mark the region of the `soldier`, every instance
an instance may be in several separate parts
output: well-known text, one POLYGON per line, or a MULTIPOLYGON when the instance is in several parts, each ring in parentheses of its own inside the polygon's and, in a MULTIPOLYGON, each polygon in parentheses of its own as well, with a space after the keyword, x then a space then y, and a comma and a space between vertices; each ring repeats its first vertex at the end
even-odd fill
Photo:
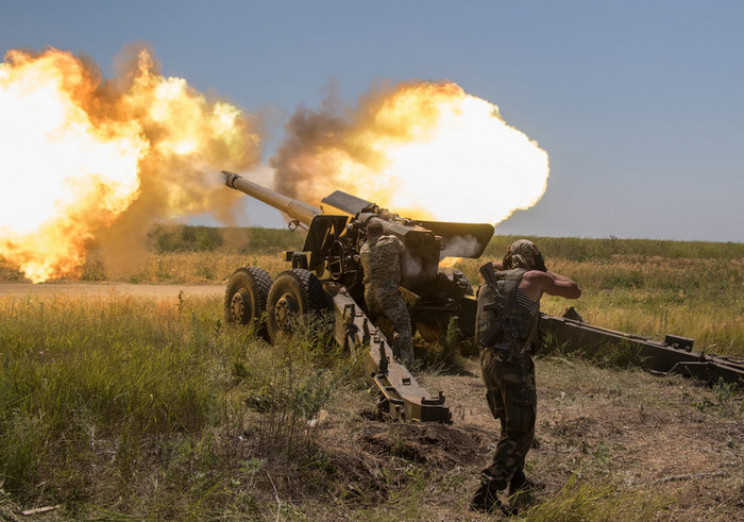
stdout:
POLYGON ((536 245, 529 240, 521 239, 510 245, 501 264, 494 263, 493 280, 479 289, 476 323, 476 337, 482 348, 480 358, 482 374, 487 390, 486 396, 492 415, 501 423, 501 434, 491 465, 481 472, 481 484, 471 502, 471 509, 489 512, 498 509, 508 512, 496 494, 508 487, 510 495, 539 486, 525 477, 524 470, 525 457, 534 437, 537 401, 534 368, 530 353, 531 346, 536 340, 537 323, 539 319, 539 302, 543 293, 574 299, 582 294, 577 284, 569 278, 547 270, 542 256, 536 245), (497 293, 492 291, 492 283, 497 293))
POLYGON ((364 281, 365 288, 364 297, 371 315, 384 315, 390 320, 397 335, 397 346, 399 358, 406 364, 410 364, 413 360, 412 333, 410 317, 405 303, 397 288, 401 280, 403 252, 405 248, 401 240, 395 236, 389 235, 383 235, 383 228, 381 220, 377 218, 371 218, 367 224, 367 241, 360 247, 360 254, 364 275, 364 281))

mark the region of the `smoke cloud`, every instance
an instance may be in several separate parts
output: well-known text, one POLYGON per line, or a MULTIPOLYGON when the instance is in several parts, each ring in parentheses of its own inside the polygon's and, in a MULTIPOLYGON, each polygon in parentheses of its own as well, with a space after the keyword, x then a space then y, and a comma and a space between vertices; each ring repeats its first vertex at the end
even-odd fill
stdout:
POLYGON ((117 90, 124 93, 123 98, 140 98, 132 106, 132 116, 138 121, 151 146, 139 163, 139 196, 112 226, 102 231, 99 237, 102 250, 113 269, 125 273, 133 269, 131 261, 138 258, 126 253, 133 247, 144 253, 146 235, 153 223, 162 220, 170 220, 208 212, 223 224, 234 224, 240 195, 225 188, 218 173, 222 169, 244 171, 256 165, 261 154, 258 119, 222 102, 207 100, 205 96, 189 87, 183 79, 161 77, 158 64, 151 58, 152 54, 140 47, 131 47, 123 52, 118 61, 117 90), (171 91, 165 100, 156 99, 157 90, 171 91), (219 125, 221 120, 230 124, 220 133, 219 125))
POLYGON ((322 198, 338 189, 378 204, 406 217, 465 222, 500 222, 516 210, 533 206, 545 191, 549 169, 547 154, 523 133, 505 123, 495 105, 466 93, 457 84, 450 82, 410 82, 375 90, 360 99, 355 107, 344 107, 332 84, 329 96, 317 112, 301 105, 285 127, 286 138, 269 164, 276 169, 275 187, 279 191, 317 206, 322 198))
POLYGON ((463 236, 456 236, 449 239, 440 254, 440 260, 446 257, 473 257, 480 251, 480 244, 477 239, 471 236, 461 237, 463 236))

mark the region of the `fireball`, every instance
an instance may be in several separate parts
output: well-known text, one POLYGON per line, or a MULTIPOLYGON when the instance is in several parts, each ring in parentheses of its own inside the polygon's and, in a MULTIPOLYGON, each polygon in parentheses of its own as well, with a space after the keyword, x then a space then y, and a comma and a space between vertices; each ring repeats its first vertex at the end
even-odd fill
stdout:
POLYGON ((337 188, 374 202, 406 217, 464 222, 486 221, 496 225, 517 210, 532 207, 545 192, 549 171, 548 155, 536 142, 504 121, 496 105, 466 93, 462 88, 451 82, 433 83, 421 82, 401 85, 363 100, 351 116, 340 116, 333 112, 315 113, 303 109, 294 116, 287 127, 288 139, 272 162, 276 169, 277 187, 295 197, 307 199, 314 204, 337 188))
MULTIPOLYGON (((104 231, 116 238, 115 228, 134 215, 144 228, 158 217, 172 217, 229 206, 229 199, 214 180, 214 172, 228 165, 240 171, 254 163, 259 155, 259 138, 251 129, 244 114, 230 104, 209 102, 180 78, 167 78, 159 75, 149 51, 140 48, 130 67, 114 81, 104 81, 94 65, 67 52, 49 49, 38 55, 11 49, 0 66, 0 177, 0 259, 17 267, 31 280, 38 283, 55 277, 74 276, 84 261, 88 245, 104 231)), ((124 241, 136 239, 122 234, 117 235, 124 241)))
MULTIPOLYGON (((0 145, 0 262, 19 268, 33 282, 78 275, 91 245, 97 243, 115 253, 130 252, 133 244, 143 239, 152 222, 209 211, 225 220, 240 196, 221 187, 217 173, 223 169, 244 171, 256 165, 262 144, 247 115, 229 103, 208 100, 181 78, 160 76, 151 52, 138 48, 120 75, 110 80, 103 79, 95 64, 69 53, 51 48, 37 54, 11 49, 0 64, 0 145)), ((500 223, 517 209, 532 207, 544 193, 549 171, 547 154, 535 142, 503 120, 496 105, 467 93, 454 82, 411 82, 364 97, 354 112, 298 110, 287 126, 287 137, 270 164, 275 168, 275 189, 317 205, 321 198, 339 188, 411 218, 500 223)))

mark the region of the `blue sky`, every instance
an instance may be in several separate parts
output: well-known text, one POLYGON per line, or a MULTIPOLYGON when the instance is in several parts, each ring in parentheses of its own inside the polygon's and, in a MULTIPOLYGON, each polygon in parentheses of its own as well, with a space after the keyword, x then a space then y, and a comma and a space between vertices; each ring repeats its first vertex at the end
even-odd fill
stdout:
MULTIPOLYGON (((314 1, 275 1, 36 2, 7 1, 0 3, 0 49, 56 47, 91 56, 110 77, 115 58, 126 44, 143 41, 152 46, 165 74, 182 77, 196 88, 231 101, 250 113, 268 113, 273 140, 266 149, 271 152, 283 135, 281 126, 301 103, 318 109, 332 77, 337 80, 342 98, 352 103, 377 83, 413 80, 454 80, 468 92, 498 105, 505 120, 538 142, 550 154, 551 174, 545 196, 532 210, 519 212, 498 228, 501 233, 564 236, 744 241, 744 30, 744 1, 641 1, 314 1)), ((251 216, 255 224, 279 225, 278 216, 260 209, 251 216)))

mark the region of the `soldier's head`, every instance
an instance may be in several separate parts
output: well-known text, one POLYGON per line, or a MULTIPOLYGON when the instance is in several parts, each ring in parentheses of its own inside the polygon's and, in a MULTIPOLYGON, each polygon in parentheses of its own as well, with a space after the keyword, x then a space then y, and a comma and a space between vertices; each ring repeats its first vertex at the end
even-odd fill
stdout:
POLYGON ((377 218, 370 218, 367 223, 366 230, 368 238, 375 238, 379 236, 383 233, 383 228, 382 221, 377 218))
POLYGON ((533 242, 526 239, 519 239, 511 244, 508 248, 503 260, 503 265, 504 269, 521 268, 528 270, 539 270, 546 271, 544 260, 542 255, 538 248, 533 242))

